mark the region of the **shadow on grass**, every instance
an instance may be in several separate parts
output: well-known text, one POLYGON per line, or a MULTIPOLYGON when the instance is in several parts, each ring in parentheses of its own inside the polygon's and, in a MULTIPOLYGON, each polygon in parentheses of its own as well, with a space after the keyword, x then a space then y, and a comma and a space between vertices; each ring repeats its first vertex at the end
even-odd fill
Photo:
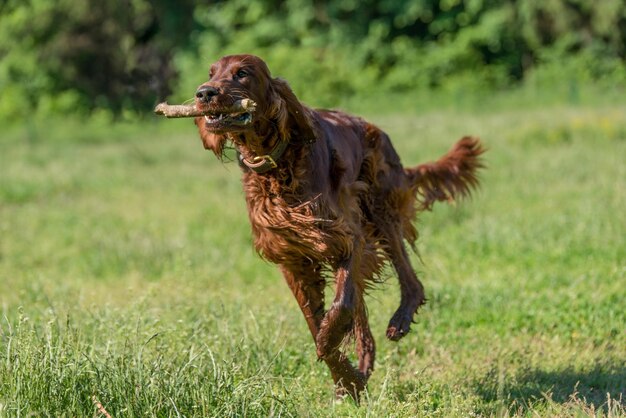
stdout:
POLYGON ((529 409, 538 403, 549 402, 564 404, 574 401, 582 401, 587 406, 597 411, 606 410, 612 406, 608 404, 609 396, 613 406, 619 405, 620 409, 626 408, 626 367, 622 365, 605 365, 597 365, 588 371, 578 371, 571 368, 554 371, 547 371, 539 369, 529 370, 513 378, 500 375, 495 368, 476 383, 476 393, 488 404, 496 403, 500 400, 506 404, 520 406, 524 409, 529 409))

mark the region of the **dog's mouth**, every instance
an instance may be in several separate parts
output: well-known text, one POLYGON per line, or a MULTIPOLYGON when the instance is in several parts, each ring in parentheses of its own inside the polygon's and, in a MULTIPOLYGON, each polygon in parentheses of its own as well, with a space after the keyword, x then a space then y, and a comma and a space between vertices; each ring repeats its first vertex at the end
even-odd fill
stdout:
POLYGON ((207 107, 203 106, 199 103, 195 104, 197 108, 202 111, 205 120, 205 124, 208 129, 214 131, 227 131, 238 130, 246 127, 252 123, 253 119, 253 114, 256 109, 256 103, 249 99, 241 99, 236 101, 231 105, 227 107, 207 107))
POLYGON ((236 127, 248 125, 252 122, 252 115, 250 112, 236 113, 221 113, 217 112, 215 113, 211 113, 204 115, 205 122, 208 127, 222 128, 226 128, 230 126, 234 126, 236 127))

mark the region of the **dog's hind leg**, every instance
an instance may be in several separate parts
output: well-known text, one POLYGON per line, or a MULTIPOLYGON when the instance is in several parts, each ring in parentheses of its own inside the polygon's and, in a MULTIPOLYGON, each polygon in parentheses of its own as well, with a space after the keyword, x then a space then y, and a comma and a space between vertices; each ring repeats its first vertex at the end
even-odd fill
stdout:
MULTIPOLYGON (((318 266, 291 268, 283 265, 281 268, 288 285, 296 298, 314 340, 317 338, 324 315, 324 295, 325 281, 318 266)), ((323 359, 328 366, 335 384, 337 397, 348 394, 358 401, 359 393, 365 388, 368 376, 354 368, 348 359, 337 349, 326 355, 323 359)))
POLYGON ((387 338, 394 341, 399 340, 409 332, 411 323, 414 315, 420 306, 425 303, 425 296, 423 286, 412 267, 403 241, 400 234, 388 234, 389 243, 388 252, 390 256, 392 263, 397 273, 400 286, 401 296, 400 305, 390 320, 386 333, 387 338))

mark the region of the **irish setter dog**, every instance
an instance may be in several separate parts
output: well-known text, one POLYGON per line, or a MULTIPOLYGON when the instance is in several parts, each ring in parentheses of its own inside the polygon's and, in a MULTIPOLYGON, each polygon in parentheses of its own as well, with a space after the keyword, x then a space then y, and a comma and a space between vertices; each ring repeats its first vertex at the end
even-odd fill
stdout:
POLYGON ((226 143, 234 144, 243 174, 243 185, 256 249, 262 257, 278 265, 299 305, 315 342, 318 358, 326 363, 334 380, 338 397, 348 394, 357 400, 373 369, 375 356, 375 342, 369 327, 364 292, 378 280, 384 264, 390 261, 397 273, 401 292, 400 304, 390 320, 386 333, 387 338, 397 341, 408 333, 415 313, 425 301, 424 289, 411 266, 404 241, 413 247, 417 237, 413 221, 418 211, 430 208, 435 201, 447 201, 467 195, 478 183, 476 172, 482 166, 479 156, 484 151, 477 138, 465 137, 458 141, 448 153, 435 162, 404 168, 387 135, 376 126, 360 118, 338 111, 312 109, 301 103, 284 80, 272 77, 265 61, 253 55, 224 56, 210 67, 210 79, 196 91, 196 107, 207 116, 195 118, 204 147, 222 158, 226 143), (343 351, 343 345, 352 340, 355 344, 359 366, 353 366, 343 351), (334 299, 325 310, 324 294, 327 282, 332 276, 335 284, 334 299), (238 105, 243 100, 256 102, 254 111, 245 111, 238 105))

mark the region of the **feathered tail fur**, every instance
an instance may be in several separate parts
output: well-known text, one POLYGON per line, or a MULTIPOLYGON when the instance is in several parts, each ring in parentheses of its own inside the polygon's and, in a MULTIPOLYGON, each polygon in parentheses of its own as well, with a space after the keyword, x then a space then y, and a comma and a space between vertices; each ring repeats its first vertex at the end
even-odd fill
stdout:
POLYGON ((479 155, 485 152, 478 138, 466 136, 461 139, 442 157, 438 161, 422 164, 405 170, 410 182, 416 187, 419 201, 423 209, 430 210, 435 201, 453 201, 458 198, 469 196, 472 190, 478 186, 477 170, 484 166, 479 155))

